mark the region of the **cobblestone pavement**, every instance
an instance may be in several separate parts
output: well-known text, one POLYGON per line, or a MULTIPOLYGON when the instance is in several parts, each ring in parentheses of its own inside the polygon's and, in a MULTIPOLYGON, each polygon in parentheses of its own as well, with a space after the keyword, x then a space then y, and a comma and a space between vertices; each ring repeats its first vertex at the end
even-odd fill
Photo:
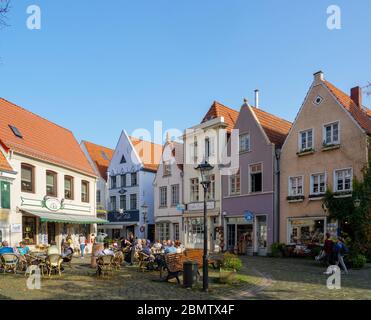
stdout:
POLYGON ((0 299, 107 299, 111 300, 122 299, 144 299, 177 300, 192 299, 196 300, 219 299, 227 300, 274 299, 371 299, 371 264, 361 270, 351 270, 350 274, 342 277, 342 290, 329 290, 326 286, 326 277, 323 273, 323 268, 319 267, 314 261, 297 259, 279 259, 255 257, 243 257, 244 266, 239 277, 241 282, 237 285, 224 285, 217 283, 218 273, 210 270, 210 293, 201 292, 201 281, 192 289, 184 289, 173 280, 168 283, 160 282, 158 272, 139 272, 137 267, 124 267, 119 271, 115 271, 112 278, 99 279, 94 275, 95 270, 88 267, 89 260, 75 259, 73 270, 67 268, 61 277, 55 276, 42 278, 40 290, 27 290, 25 275, 0 274, 0 299))

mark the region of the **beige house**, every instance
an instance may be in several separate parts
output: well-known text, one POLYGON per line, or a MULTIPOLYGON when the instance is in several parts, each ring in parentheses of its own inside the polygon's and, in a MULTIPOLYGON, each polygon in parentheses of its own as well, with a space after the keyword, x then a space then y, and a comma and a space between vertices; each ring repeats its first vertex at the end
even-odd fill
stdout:
POLYGON ((302 244, 323 242, 324 233, 329 232, 335 234, 338 227, 336 221, 329 221, 322 206, 323 195, 328 187, 340 197, 350 197, 352 192, 352 182, 355 177, 361 178, 361 171, 367 163, 368 158, 369 138, 371 131, 371 125, 370 110, 362 105, 362 90, 358 87, 352 88, 349 96, 324 79, 323 72, 317 72, 314 76, 314 80, 284 144, 281 153, 280 188, 280 242, 291 244, 302 244))

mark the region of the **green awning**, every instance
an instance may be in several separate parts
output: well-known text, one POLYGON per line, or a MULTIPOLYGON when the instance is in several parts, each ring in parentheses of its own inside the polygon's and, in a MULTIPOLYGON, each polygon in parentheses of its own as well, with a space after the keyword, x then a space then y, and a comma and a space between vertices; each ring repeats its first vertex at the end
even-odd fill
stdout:
POLYGON ((45 212, 30 210, 22 210, 23 213, 30 214, 39 217, 42 222, 56 222, 74 224, 105 224, 109 223, 109 221, 92 216, 84 215, 75 215, 59 213, 49 212, 45 212))

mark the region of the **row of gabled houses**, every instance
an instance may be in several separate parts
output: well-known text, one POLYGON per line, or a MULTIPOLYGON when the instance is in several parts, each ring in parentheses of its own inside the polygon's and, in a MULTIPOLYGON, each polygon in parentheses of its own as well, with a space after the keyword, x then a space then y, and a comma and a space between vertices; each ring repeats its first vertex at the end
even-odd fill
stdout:
POLYGON ((33 237, 33 243, 43 243, 70 233, 103 231, 111 238, 127 237, 132 232, 136 237, 154 240, 180 240, 186 247, 203 248, 203 211, 204 195, 196 165, 208 160, 214 167, 209 173, 210 187, 206 195, 209 250, 233 250, 243 254, 267 255, 273 242, 296 244, 322 243, 326 231, 336 235, 339 227, 336 221, 330 221, 322 204, 323 195, 329 187, 340 197, 352 196, 353 177, 362 178, 362 169, 367 165, 370 150, 371 110, 362 105, 362 90, 358 87, 353 88, 346 94, 324 79, 323 72, 317 72, 293 124, 260 108, 257 90, 254 107, 245 101, 239 112, 215 101, 200 122, 175 139, 167 134, 165 143, 158 144, 131 137, 124 129, 114 150, 83 140, 79 147, 71 132, 1 99, 0 163, 1 181, 0 238, 16 241, 33 237), (10 116, 12 108, 18 111, 16 116, 10 116), (74 224, 67 219, 76 219, 74 224))

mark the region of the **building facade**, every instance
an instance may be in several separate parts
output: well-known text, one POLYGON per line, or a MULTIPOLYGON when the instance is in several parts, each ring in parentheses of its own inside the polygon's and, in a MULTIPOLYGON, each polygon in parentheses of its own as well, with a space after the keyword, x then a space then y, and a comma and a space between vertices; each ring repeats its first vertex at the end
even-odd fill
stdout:
POLYGON ((111 160, 108 170, 109 201, 108 224, 104 226, 104 230, 110 237, 114 238, 127 237, 129 233, 133 233, 137 238, 147 238, 153 241, 155 236, 154 219, 154 202, 153 183, 162 152, 162 146, 149 142, 130 137, 123 131, 120 137, 111 160))
POLYGON ((185 233, 184 242, 186 247, 191 248, 203 248, 204 227, 203 208, 204 194, 200 179, 200 173, 195 168, 198 164, 202 163, 206 160, 214 167, 210 174, 210 178, 211 182, 207 196, 208 217, 207 221, 209 250, 214 251, 219 251, 224 244, 222 230, 221 207, 221 185, 220 156, 227 145, 228 138, 238 116, 238 112, 225 106, 218 102, 214 102, 200 124, 186 130, 183 136, 184 146, 184 174, 183 181, 185 210, 183 215, 184 219, 184 229, 185 233))
POLYGON ((362 105, 362 93, 359 87, 353 88, 349 96, 324 79, 323 73, 319 72, 314 75, 314 80, 301 107, 290 132, 283 146, 281 156, 280 237, 280 241, 289 244, 299 244, 322 243, 326 231, 336 235, 338 227, 336 221, 329 221, 326 213, 322 206, 322 199, 328 187, 339 197, 348 197, 352 195, 352 184, 354 177, 362 178, 361 171, 368 162, 368 141, 371 130, 371 121, 368 115, 369 110, 362 105))
POLYGON ((18 245, 19 241, 24 241, 31 247, 42 245, 47 245, 54 241, 60 244, 64 236, 71 235, 74 245, 78 247, 78 237, 82 232, 89 240, 91 234, 96 233, 96 223, 106 222, 96 217, 95 203, 96 177, 94 172, 71 131, 61 127, 22 108, 3 99, 0 99, 0 115, 1 119, 0 130, 1 149, 13 171, 17 173, 10 183, 10 209, 3 215, 2 219, 8 227, 6 238, 12 245, 18 245))
POLYGON ((97 216, 103 219, 107 219, 108 207, 108 188, 107 177, 108 167, 113 155, 114 150, 86 141, 82 141, 80 145, 82 149, 94 171, 97 177, 96 188, 96 206, 97 216))
POLYGON ((161 160, 158 168, 154 182, 154 191, 155 235, 155 239, 161 241, 170 239, 184 241, 183 205, 183 145, 179 143, 167 140, 163 149, 161 160))
POLYGON ((237 172, 222 176, 222 209, 224 221, 225 237, 225 248, 243 254, 252 254, 266 255, 272 243, 278 239, 278 233, 274 228, 278 221, 278 159, 277 155, 291 127, 291 123, 246 103, 241 108, 234 130, 238 130, 239 160, 239 168, 237 172))

